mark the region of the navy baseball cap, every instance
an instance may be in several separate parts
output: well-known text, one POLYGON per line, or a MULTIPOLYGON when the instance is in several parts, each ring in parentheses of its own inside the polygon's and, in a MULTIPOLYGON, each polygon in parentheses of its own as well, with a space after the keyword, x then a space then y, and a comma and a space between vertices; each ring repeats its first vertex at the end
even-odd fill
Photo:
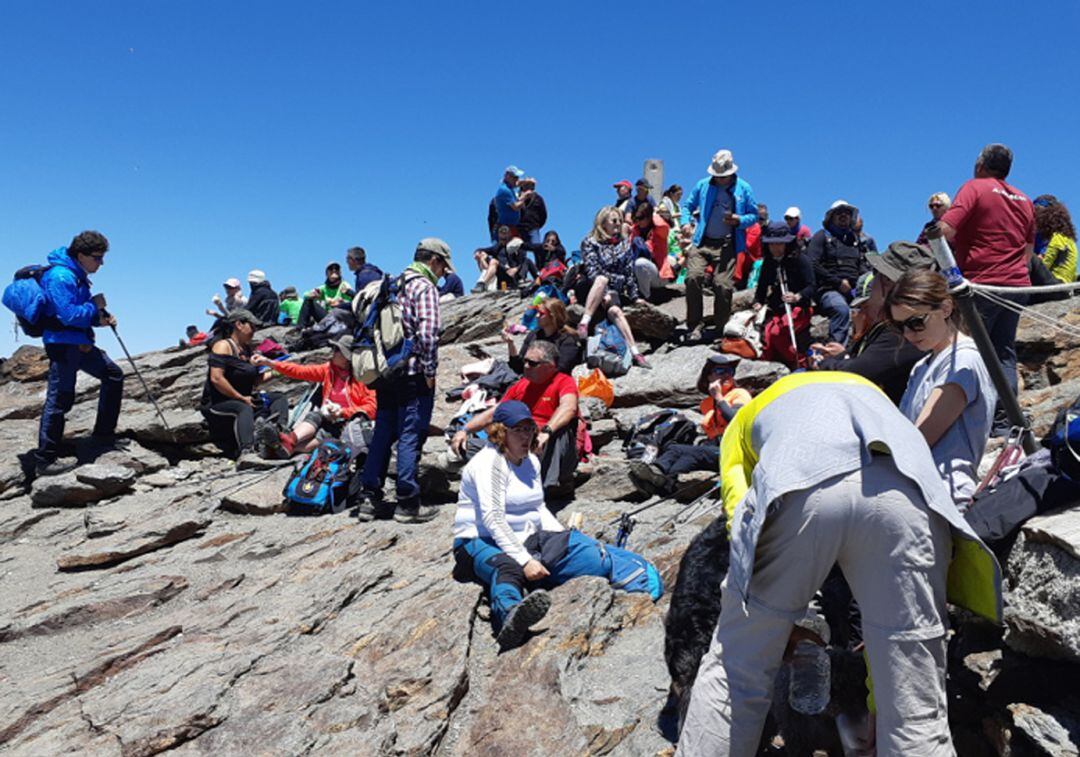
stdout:
POLYGON ((528 421, 535 424, 535 422, 527 405, 522 402, 515 400, 510 400, 500 403, 497 407, 493 416, 493 422, 500 423, 508 427, 513 427, 524 421, 528 421))

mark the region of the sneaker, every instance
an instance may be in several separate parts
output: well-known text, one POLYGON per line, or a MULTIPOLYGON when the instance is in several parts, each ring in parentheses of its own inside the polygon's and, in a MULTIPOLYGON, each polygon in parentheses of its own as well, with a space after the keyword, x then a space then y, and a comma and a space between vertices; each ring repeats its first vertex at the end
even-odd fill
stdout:
POLYGON ((669 485, 669 478, 656 464, 645 463, 637 459, 629 464, 629 475, 633 483, 646 494, 654 495, 664 493, 669 485))
POLYGON ((281 441, 279 431, 273 423, 263 418, 255 418, 254 435, 257 453, 265 459, 272 460, 284 459, 289 457, 281 441))
POLYGON ((638 367, 645 369, 651 370, 652 366, 648 362, 645 357, 645 356, 640 353, 635 353, 632 358, 632 363, 638 367))
POLYGON ((433 506, 423 505, 418 501, 398 503, 393 516, 394 520, 400 523, 409 524, 416 524, 429 521, 437 517, 439 510, 433 506))
POLYGON ((376 502, 369 496, 363 496, 356 510, 355 516, 359 522, 370 522, 375 520, 377 516, 376 502))
POLYGON ((550 608, 551 602, 550 596, 545 590, 538 590, 531 593, 510 610, 496 638, 500 651, 505 651, 521 645, 525 639, 531 626, 535 624, 545 617, 550 608))
POLYGON ((700 343, 704 338, 704 327, 700 324, 690 329, 686 335, 684 341, 691 344, 700 343))
POLYGON ((478 281, 472 288, 470 291, 471 294, 475 294, 482 293, 487 291, 487 284, 482 281, 478 281))
POLYGON ((57 459, 46 463, 36 463, 34 470, 36 478, 61 475, 75 469, 78 465, 77 461, 68 459, 62 460, 57 459))

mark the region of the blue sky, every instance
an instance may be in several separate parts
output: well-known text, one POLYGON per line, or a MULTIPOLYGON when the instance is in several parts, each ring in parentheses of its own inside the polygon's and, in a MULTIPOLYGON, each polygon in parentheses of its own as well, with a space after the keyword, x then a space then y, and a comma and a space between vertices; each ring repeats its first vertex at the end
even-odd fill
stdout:
MULTIPOLYGON (((22 0, 0 4, 5 43, 0 49, 0 253, 8 269, 39 260, 85 227, 108 235, 113 247, 94 285, 108 296, 129 346, 138 352, 174 343, 187 323, 207 324, 203 311, 222 279, 262 267, 276 288, 319 284, 324 264, 359 243, 381 267, 398 270, 409 261, 417 240, 429 234, 447 239, 468 284, 474 277, 469 253, 485 239, 486 207, 506 164, 515 163, 537 178, 555 229, 574 248, 618 179, 636 180, 646 157, 664 159, 667 183, 693 184, 717 148, 732 148, 743 175, 776 215, 796 203, 813 229, 830 202, 840 196, 860 206, 878 244, 917 235, 931 191, 956 192, 985 142, 1005 141, 1017 154, 1011 181, 1031 195, 1051 191, 1076 208, 1080 203, 1080 109, 1075 95, 1080 65, 1073 38, 1080 25, 1080 2, 1057 0, 1026 6, 998 2, 928 3, 507 3, 55 2, 22 0)), ((5 324, 0 355, 17 345, 5 324)), ((120 354, 110 334, 100 344, 120 354)))

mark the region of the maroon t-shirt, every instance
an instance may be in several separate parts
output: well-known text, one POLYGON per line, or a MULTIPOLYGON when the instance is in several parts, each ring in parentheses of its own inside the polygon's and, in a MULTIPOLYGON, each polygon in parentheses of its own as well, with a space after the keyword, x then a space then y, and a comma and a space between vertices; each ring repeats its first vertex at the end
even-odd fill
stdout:
POLYGON ((541 427, 549 423, 557 408, 561 397, 568 394, 577 396, 577 384, 571 376, 561 373, 556 373, 550 382, 545 385, 531 383, 525 378, 520 379, 507 390, 501 401, 516 400, 521 401, 529 407, 534 420, 541 427))
POLYGON ((1002 180, 994 178, 976 178, 965 183, 958 192, 951 206, 941 220, 957 231, 952 246, 959 268, 966 278, 977 283, 1007 286, 1029 286, 1030 282, 1025 251, 1027 245, 1034 243, 1035 225, 1033 205, 1027 196, 1002 180))

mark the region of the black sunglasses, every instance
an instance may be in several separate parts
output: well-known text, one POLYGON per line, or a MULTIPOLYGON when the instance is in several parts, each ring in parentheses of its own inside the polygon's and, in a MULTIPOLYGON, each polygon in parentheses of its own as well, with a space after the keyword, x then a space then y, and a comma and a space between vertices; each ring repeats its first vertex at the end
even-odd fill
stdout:
POLYGON ((546 361, 529 359, 524 357, 523 362, 526 367, 536 367, 542 365, 546 363, 546 361))
POLYGON ((926 330, 928 320, 933 311, 924 314, 913 316, 903 321, 893 321, 892 326, 898 332, 902 333, 909 330, 913 333, 920 333, 926 330))

